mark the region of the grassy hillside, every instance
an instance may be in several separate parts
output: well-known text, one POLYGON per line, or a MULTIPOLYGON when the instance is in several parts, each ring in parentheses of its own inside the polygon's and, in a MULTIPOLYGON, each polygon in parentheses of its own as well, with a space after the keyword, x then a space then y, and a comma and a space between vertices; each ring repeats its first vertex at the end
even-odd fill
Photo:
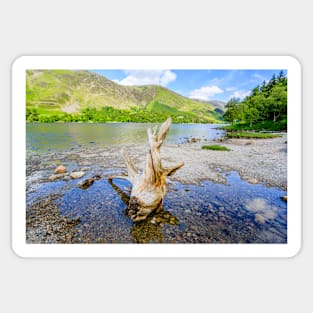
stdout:
POLYGON ((221 114, 215 111, 215 107, 211 104, 197 101, 184 97, 163 87, 157 86, 122 86, 100 75, 86 71, 56 70, 28 70, 26 80, 26 97, 27 121, 51 122, 56 121, 96 121, 100 122, 111 121, 133 121, 137 122, 154 121, 161 121, 169 115, 173 117, 174 122, 218 122, 221 118, 221 114))

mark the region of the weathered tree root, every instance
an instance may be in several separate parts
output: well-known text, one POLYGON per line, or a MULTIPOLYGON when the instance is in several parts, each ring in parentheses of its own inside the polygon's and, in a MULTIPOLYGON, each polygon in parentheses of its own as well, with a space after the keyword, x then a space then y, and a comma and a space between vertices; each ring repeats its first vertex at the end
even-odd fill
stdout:
POLYGON ((153 211, 162 209, 164 197, 166 192, 166 177, 172 175, 185 164, 183 163, 167 168, 163 167, 161 162, 160 149, 165 139, 171 124, 171 118, 168 118, 161 126, 158 133, 156 128, 147 130, 148 135, 149 151, 147 155, 145 168, 143 173, 139 173, 138 169, 126 150, 123 151, 123 155, 127 166, 128 176, 120 176, 115 178, 121 178, 129 180, 132 184, 132 188, 128 208, 128 215, 134 222, 145 220, 153 211))

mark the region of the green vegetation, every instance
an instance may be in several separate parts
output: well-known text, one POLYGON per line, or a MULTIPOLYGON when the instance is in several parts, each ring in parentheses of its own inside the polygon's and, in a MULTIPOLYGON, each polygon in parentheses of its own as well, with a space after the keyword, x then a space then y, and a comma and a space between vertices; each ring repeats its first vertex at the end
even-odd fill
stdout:
MULTIPOLYGON (((216 122, 214 119, 210 120, 203 117, 198 117, 197 115, 190 113, 182 113, 174 109, 173 112, 169 112, 160 110, 160 111, 148 109, 133 108, 126 110, 115 109, 111 107, 104 107, 98 110, 94 108, 84 108, 81 112, 72 114, 66 113, 61 113, 48 114, 41 110, 33 109, 26 109, 26 120, 29 122, 161 122, 165 120, 171 115, 173 123, 201 123, 216 122)), ((166 105, 160 105, 163 109, 166 105)))
POLYGON ((218 123, 223 121, 222 116, 212 104, 198 101, 184 97, 161 86, 121 86, 99 75, 86 71, 54 70, 28 70, 26 77, 26 120, 30 122, 145 122, 162 122, 170 115, 175 123, 218 123))
POLYGON ((227 135, 227 137, 232 138, 246 138, 265 139, 270 138, 281 137, 281 135, 279 134, 262 133, 250 132, 228 132, 227 135))
POLYGON ((206 145, 201 147, 203 148, 201 149, 209 150, 224 151, 231 151, 230 149, 224 146, 216 145, 206 145))
POLYGON ((225 106, 227 110, 224 115, 224 119, 232 123, 232 126, 227 129, 232 130, 236 130, 240 129, 251 130, 273 130, 271 131, 287 130, 287 78, 282 70, 277 77, 275 74, 267 84, 264 80, 261 86, 257 86, 251 91, 251 95, 248 96, 242 101, 236 98, 232 98, 225 106))
POLYGON ((287 128, 287 119, 283 119, 275 122, 269 120, 265 121, 258 122, 254 124, 250 127, 250 123, 240 123, 234 124, 227 126, 225 126, 222 128, 228 131, 239 131, 243 130, 252 131, 277 131, 286 130, 287 128))

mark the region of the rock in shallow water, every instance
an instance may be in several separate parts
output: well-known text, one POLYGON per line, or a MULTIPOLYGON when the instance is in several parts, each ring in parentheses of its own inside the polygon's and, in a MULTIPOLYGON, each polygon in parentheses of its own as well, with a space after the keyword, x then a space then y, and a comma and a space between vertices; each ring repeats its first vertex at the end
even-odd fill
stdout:
POLYGON ((67 171, 66 167, 62 165, 58 166, 55 170, 55 174, 57 174, 66 173, 67 171))
POLYGON ((259 183, 257 179, 253 178, 254 179, 250 179, 249 178, 248 183, 253 184, 258 184, 259 183))
POLYGON ((73 179, 77 179, 83 177, 85 174, 86 173, 82 171, 78 171, 76 172, 72 172, 70 175, 71 178, 73 179))
POLYGON ((82 181, 78 184, 80 188, 85 189, 89 188, 94 182, 96 180, 98 180, 102 177, 99 175, 94 175, 93 177, 86 179, 82 181))
POLYGON ((66 174, 67 173, 62 173, 58 174, 55 174, 50 176, 49 179, 51 181, 55 181, 55 180, 63 178, 66 174))

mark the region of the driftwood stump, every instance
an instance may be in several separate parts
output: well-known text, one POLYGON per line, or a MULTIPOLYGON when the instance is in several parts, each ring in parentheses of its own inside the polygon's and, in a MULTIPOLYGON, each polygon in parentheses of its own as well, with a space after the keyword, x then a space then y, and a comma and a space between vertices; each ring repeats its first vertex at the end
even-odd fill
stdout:
POLYGON ((146 163, 144 171, 140 173, 134 163, 129 156, 126 150, 123 151, 124 158, 127 166, 128 176, 121 176, 111 177, 111 179, 116 178, 120 178, 130 180, 132 187, 128 208, 128 215, 135 222, 143 220, 154 211, 162 210, 163 202, 166 191, 166 177, 173 174, 185 164, 183 163, 167 168, 162 166, 160 151, 161 146, 164 141, 171 124, 171 118, 168 118, 161 126, 157 133, 157 128, 147 130, 148 135, 149 151, 146 158, 146 163))

